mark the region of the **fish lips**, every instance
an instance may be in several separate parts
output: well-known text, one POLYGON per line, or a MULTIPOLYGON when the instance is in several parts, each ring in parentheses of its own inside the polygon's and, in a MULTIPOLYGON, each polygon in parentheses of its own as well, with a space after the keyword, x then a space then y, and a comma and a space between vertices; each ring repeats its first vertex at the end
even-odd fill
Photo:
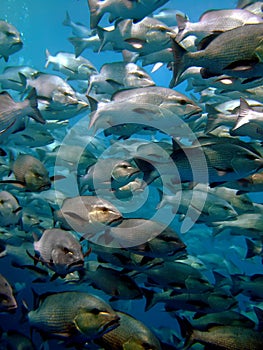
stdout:
POLYGON ((119 326, 120 326, 120 318, 117 314, 115 318, 104 325, 103 325, 101 330, 100 335, 102 335, 109 332, 110 331, 111 331, 119 326))

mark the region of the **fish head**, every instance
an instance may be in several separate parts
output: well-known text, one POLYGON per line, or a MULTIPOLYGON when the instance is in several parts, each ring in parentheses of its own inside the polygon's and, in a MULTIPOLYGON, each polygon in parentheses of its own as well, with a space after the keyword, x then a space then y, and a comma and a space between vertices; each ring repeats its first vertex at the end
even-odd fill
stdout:
POLYGON ((6 191, 1 191, 0 194, 0 224, 3 226, 7 226, 15 224, 21 219, 22 215, 22 209, 14 196, 10 193, 6 191))
POLYGON ((115 165, 112 171, 112 178, 119 183, 124 185, 128 182, 134 179, 134 178, 140 171, 141 170, 137 167, 132 165, 130 162, 126 161, 121 161, 115 165))
POLYGON ((61 86, 54 90, 52 94, 52 104, 54 103, 57 107, 61 106, 65 107, 66 106, 77 105, 79 101, 73 89, 70 89, 63 86, 61 86))
POLYGON ((114 206, 107 202, 102 201, 100 202, 92 205, 89 212, 89 218, 91 223, 100 223, 106 225, 112 225, 116 224, 122 220, 122 215, 118 209, 114 206))
POLYGON ((20 34, 15 27, 7 22, 3 21, 0 21, 0 34, 1 54, 5 57, 7 57, 12 54, 18 51, 22 48, 23 44, 20 34))
POLYGON ((78 315, 74 318, 74 323, 79 332, 91 339, 94 338, 99 337, 108 332, 114 329, 119 326, 119 317, 115 311, 108 305, 100 305, 99 298, 97 303, 98 304, 91 308, 85 308, 81 309, 78 315))
POLYGON ((31 191, 43 191, 49 189, 51 186, 51 184, 48 172, 44 166, 40 161, 36 160, 32 165, 27 168, 24 175, 24 179, 27 189, 31 191))
POLYGON ((51 267, 58 273, 67 274, 80 269, 84 267, 84 256, 80 245, 74 244, 66 240, 55 246, 51 253, 51 257, 52 263, 51 267))
POLYGON ((9 312, 17 308, 17 303, 15 298, 14 298, 12 289, 10 285, 6 279, 1 275, 0 276, 0 312, 9 312))

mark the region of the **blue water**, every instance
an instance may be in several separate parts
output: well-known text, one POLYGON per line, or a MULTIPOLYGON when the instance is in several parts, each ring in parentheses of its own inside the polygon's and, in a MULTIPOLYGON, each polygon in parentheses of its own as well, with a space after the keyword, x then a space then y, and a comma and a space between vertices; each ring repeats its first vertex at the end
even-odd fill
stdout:
MULTIPOLYGON (((0 0, 0 18, 7 21, 15 26, 21 34, 24 45, 22 50, 10 56, 8 63, 0 58, 0 73, 7 66, 27 65, 46 73, 55 74, 51 66, 45 69, 46 58, 45 53, 46 48, 53 55, 60 51, 64 51, 74 53, 74 49, 68 39, 71 35, 71 29, 62 25, 67 10, 73 21, 89 26, 89 10, 86 0, 0 0)), ((251 274, 262 273, 261 257, 257 257, 248 260, 244 259, 246 249, 244 236, 231 236, 226 233, 213 237, 209 228, 203 224, 196 224, 187 232, 181 235, 182 239, 187 245, 188 254, 204 259, 207 253, 214 253, 214 261, 207 263, 208 268, 202 271, 213 283, 212 270, 224 270, 226 263, 232 274, 251 274)), ((30 330, 26 321, 22 321, 22 308, 23 301, 29 304, 29 310, 33 307, 31 287, 35 288, 39 294, 46 292, 54 292, 60 287, 58 282, 37 285, 32 284, 27 270, 17 269, 11 266, 11 259, 8 254, 0 259, 0 271, 17 291, 18 309, 16 314, 0 313, 0 325, 3 330, 16 329, 30 336, 30 330)), ((121 301, 111 304, 114 308, 128 312, 154 330, 160 327, 166 327, 180 334, 177 322, 163 308, 163 304, 158 304, 146 313, 144 309, 145 299, 137 301, 121 301)), ((225 0, 212 0, 208 1, 196 0, 187 0, 181 1, 171 0, 163 7, 176 9, 186 14, 192 22, 198 21, 201 14, 209 9, 235 8, 237 1, 225 0)), ((95 66, 99 70, 103 64, 122 60, 122 54, 109 51, 96 53, 86 49, 81 55, 90 60, 95 66)), ((172 73, 164 66, 151 74, 152 66, 144 67, 158 86, 168 87, 172 73)), ((150 217, 158 196, 157 192, 153 190, 145 204, 141 206, 137 214, 145 218, 150 217)), ((240 304, 242 313, 246 313, 255 320, 255 316, 251 311, 250 301, 241 298, 240 304)), ((60 349, 66 348, 53 340, 48 340, 47 350, 60 349)), ((89 286, 88 291, 108 300, 107 295, 89 286)), ((191 96, 191 91, 186 91, 186 82, 179 85, 176 90, 191 96)), ((252 200, 262 204, 262 193, 251 194, 252 200)), ((38 334, 34 333, 33 340, 38 350, 42 341, 38 334)), ((170 224, 177 230, 181 229, 177 216, 170 224)), ((77 116, 76 120, 86 117, 87 112, 77 116)), ((196 344, 192 349, 202 349, 202 345, 196 344)), ((28 242, 32 240, 29 232, 28 242)), ((21 254, 18 243, 17 252, 21 254)), ((7 234, 3 228, 3 235, 7 234)), ((12 227, 9 232, 12 236, 12 227)), ((55 73, 63 77, 59 72, 55 73)), ((263 307, 259 302, 258 306, 263 307)), ((19 96, 14 92, 14 96, 19 96)), ((95 254, 90 256, 95 258, 95 254)))

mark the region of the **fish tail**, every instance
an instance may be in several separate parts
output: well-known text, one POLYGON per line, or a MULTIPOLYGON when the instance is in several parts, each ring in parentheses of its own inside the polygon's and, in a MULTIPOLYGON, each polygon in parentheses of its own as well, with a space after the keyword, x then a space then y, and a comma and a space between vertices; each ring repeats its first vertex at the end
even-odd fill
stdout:
POLYGON ((76 58, 80 56, 83 51, 87 48, 87 44, 86 43, 83 39, 84 38, 74 37, 67 38, 74 47, 75 55, 76 58))
POLYGON ((51 56, 49 51, 47 48, 45 52, 46 56, 46 61, 45 68, 48 68, 50 61, 51 63, 50 58, 51 56))
POLYGON ((183 316, 181 317, 177 316, 176 319, 178 322, 181 331, 182 337, 186 338, 185 341, 184 345, 182 349, 182 350, 186 350, 190 348, 194 343, 193 334, 194 331, 192 326, 188 320, 183 316))
POLYGON ((174 57, 174 61, 172 65, 173 75, 173 77, 169 85, 170 89, 174 87, 179 83, 179 79, 181 75, 186 68, 188 68, 188 64, 186 64, 186 58, 188 54, 188 51, 181 46, 176 40, 174 36, 175 35, 171 35, 172 47, 174 57))
MULTIPOLYGON (((258 248, 254 242, 246 238, 246 241, 247 251, 245 259, 248 259, 253 257, 258 254, 257 253, 257 252, 258 248)), ((259 255, 260 253, 260 252, 258 253, 259 255)))
POLYGON ((150 310, 157 302, 155 296, 155 292, 152 290, 144 288, 142 288, 143 293, 146 299, 145 310, 146 311, 150 310))
POLYGON ((72 22, 70 17, 68 11, 66 11, 66 16, 63 22, 62 21, 62 25, 67 26, 71 26, 72 22))
POLYGON ((29 100, 32 111, 29 115, 31 117, 38 122, 45 125, 46 121, 42 116, 38 108, 38 105, 36 91, 34 87, 29 93, 27 97, 28 101, 29 100))
POLYGON ((233 131, 241 127, 241 126, 246 124, 249 123, 250 119, 249 116, 249 112, 251 109, 246 100, 241 97, 240 100, 240 104, 238 117, 236 123, 236 124, 232 129, 233 131))
POLYGON ((102 17, 104 13, 102 10, 101 4, 100 4, 101 2, 97 0, 88 0, 88 4, 90 12, 90 28, 92 29, 96 28, 102 17))
POLYGON ((101 42, 101 44, 98 50, 98 53, 100 53, 106 44, 108 40, 107 39, 107 31, 101 27, 97 26, 97 33, 101 42))

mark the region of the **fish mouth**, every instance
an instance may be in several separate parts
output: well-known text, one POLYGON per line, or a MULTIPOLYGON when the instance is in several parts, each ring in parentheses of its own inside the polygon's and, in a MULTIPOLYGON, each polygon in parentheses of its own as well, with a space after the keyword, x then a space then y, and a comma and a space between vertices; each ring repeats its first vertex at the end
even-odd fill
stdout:
POLYGON ((104 325, 103 326, 101 332, 103 334, 112 330, 118 327, 121 324, 119 323, 120 317, 118 316, 116 316, 116 318, 110 321, 104 325))
POLYGON ((71 269, 73 267, 78 268, 82 268, 84 265, 84 260, 78 260, 74 262, 72 262, 72 263, 68 265, 68 269, 71 269))
POLYGON ((191 121, 196 120, 199 116, 200 118, 201 112, 202 114, 202 109, 198 110, 195 110, 185 115, 183 119, 186 121, 191 121))
POLYGON ((39 191, 43 191, 47 190, 51 188, 51 184, 50 183, 46 183, 48 184, 45 184, 39 187, 39 191))

